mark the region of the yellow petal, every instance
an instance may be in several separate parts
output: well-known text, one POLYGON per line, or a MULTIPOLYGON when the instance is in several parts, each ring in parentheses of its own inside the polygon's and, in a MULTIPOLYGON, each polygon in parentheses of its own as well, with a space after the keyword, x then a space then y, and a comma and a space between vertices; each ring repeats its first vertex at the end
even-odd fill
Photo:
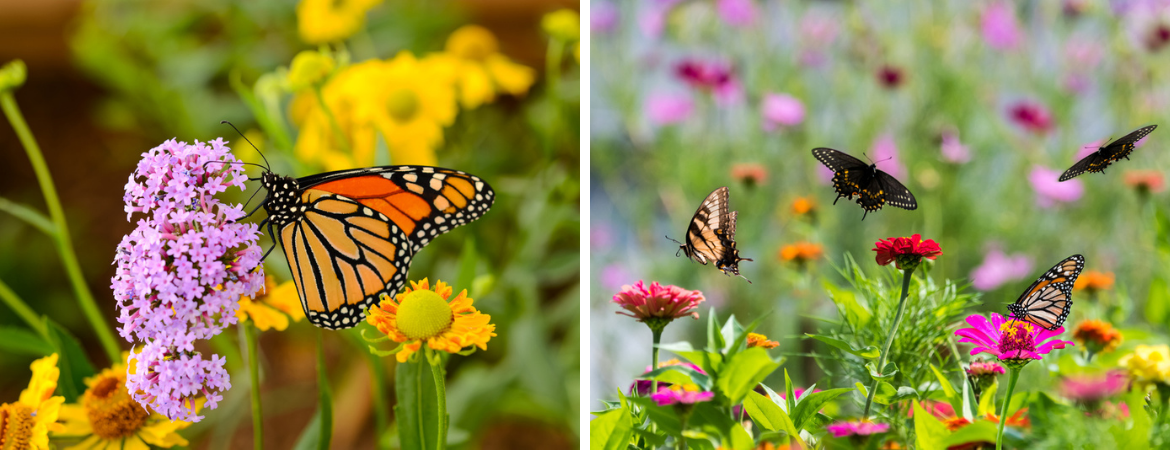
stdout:
POLYGON ((533 83, 535 79, 535 71, 529 67, 511 62, 508 58, 502 55, 494 55, 485 61, 486 68, 501 90, 510 94, 519 96, 525 94, 533 83))
POLYGON ((32 373, 28 388, 21 392, 19 398, 19 402, 34 409, 38 408, 41 402, 50 398, 56 389, 60 371, 57 366, 58 356, 55 352, 54 354, 39 359, 33 362, 30 366, 32 373))
POLYGON ((83 436, 93 434, 93 428, 86 415, 85 408, 78 404, 67 404, 60 407, 58 419, 63 422, 62 430, 54 432, 54 436, 83 436))

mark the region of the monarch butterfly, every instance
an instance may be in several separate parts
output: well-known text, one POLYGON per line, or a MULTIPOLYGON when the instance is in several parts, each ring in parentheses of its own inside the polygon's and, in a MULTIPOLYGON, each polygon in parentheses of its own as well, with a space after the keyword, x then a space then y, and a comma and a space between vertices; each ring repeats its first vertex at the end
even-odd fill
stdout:
POLYGON ((1103 172, 1110 164, 1123 158, 1128 159, 1129 154, 1136 148, 1135 143, 1149 134, 1155 129, 1157 125, 1150 125, 1136 130, 1121 138, 1101 147, 1096 151, 1083 158, 1063 173, 1057 181, 1061 182, 1066 181, 1087 172, 1103 172))
POLYGON ((693 216, 685 238, 685 243, 666 237, 680 245, 679 252, 683 252, 689 258, 706 266, 709 261, 714 261, 716 267, 725 274, 739 276, 751 282, 739 273, 738 262, 753 260, 739 257, 734 238, 735 233, 737 212, 728 210, 728 187, 720 187, 708 195, 693 216))
POLYGON ((1014 318, 1036 324, 1050 331, 1057 329, 1062 325, 1071 311, 1073 286, 1085 263, 1084 256, 1077 254, 1062 260, 1034 282, 1014 303, 1006 306, 1014 318))
POLYGON ((297 178, 278 175, 266 169, 260 183, 269 192, 262 204, 269 215, 260 225, 267 224, 269 234, 283 249, 306 316, 316 326, 329 329, 343 329, 355 326, 363 320, 365 310, 383 293, 394 295, 402 288, 413 256, 436 236, 481 217, 494 204, 494 191, 485 181, 468 173, 444 168, 420 166, 385 166, 331 172, 297 178), (280 232, 273 235, 273 226, 280 232))
POLYGON ((856 202, 864 208, 863 221, 869 212, 879 210, 888 202, 892 205, 907 210, 915 210, 917 206, 916 200, 912 193, 891 175, 876 168, 876 164, 867 164, 856 158, 843 152, 828 148, 814 148, 811 153, 822 163, 834 172, 833 186, 838 195, 833 204, 842 197, 852 199, 853 195, 857 195, 856 202))

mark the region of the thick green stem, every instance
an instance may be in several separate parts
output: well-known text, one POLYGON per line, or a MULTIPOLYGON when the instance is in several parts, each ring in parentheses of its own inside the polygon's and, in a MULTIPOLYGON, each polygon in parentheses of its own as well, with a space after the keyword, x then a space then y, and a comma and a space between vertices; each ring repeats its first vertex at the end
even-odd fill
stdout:
POLYGON ((324 344, 323 339, 324 333, 322 329, 317 329, 317 368, 319 399, 319 410, 321 415, 320 430, 320 435, 318 443, 319 450, 329 450, 331 441, 332 425, 332 413, 331 394, 327 376, 326 363, 324 353, 324 344))
POLYGON ((389 426, 389 409, 386 401, 385 370, 380 358, 367 352, 367 356, 371 365, 373 400, 375 416, 375 436, 376 440, 375 445, 381 450, 390 450, 389 440, 381 439, 389 426))
POLYGON ((436 438, 437 445, 436 449, 446 449, 449 420, 446 407, 445 384, 445 370, 441 356, 436 351, 432 359, 431 354, 431 349, 427 348, 426 352, 431 368, 430 372, 432 373, 435 386, 437 399, 436 404, 438 411, 438 415, 442 421, 439 428, 439 434, 436 438))
MULTIPOLYGON (((651 371, 658 369, 659 359, 659 346, 663 329, 664 328, 658 328, 656 329, 652 328, 653 337, 652 360, 651 371)), ((658 380, 653 380, 650 392, 650 396, 656 394, 658 389, 658 380)))
POLYGON ((100 343, 107 354, 111 362, 121 360, 120 348, 89 290, 74 251, 62 207, 42 153, 22 115, 11 91, 0 89, 0 106, 16 133, 27 153, 36 175, 52 220, 55 226, 54 240, 63 263, 67 276, 71 283, 82 311, 94 329, 100 343))
POLYGON ((1008 417, 1008 410, 1013 392, 1022 368, 1013 367, 1009 367, 1010 372, 1009 377, 1009 381, 1001 412, 1000 422, 998 428, 996 443, 996 450, 1001 450, 1005 425, 1008 417))
POLYGON ((254 443, 254 448, 258 450, 263 450, 263 434, 262 429, 263 417, 261 401, 259 363, 257 337, 256 335, 258 331, 252 322, 249 320, 243 322, 244 332, 247 346, 249 371, 250 372, 252 412, 254 443))
MULTIPOLYGON (((891 329, 879 358, 879 362, 877 366, 878 371, 884 370, 893 341, 903 317, 908 296, 910 283, 914 269, 903 270, 904 275, 901 294, 894 321, 891 329)), ((867 419, 876 392, 879 386, 880 380, 875 379, 868 393, 862 417, 867 419)))

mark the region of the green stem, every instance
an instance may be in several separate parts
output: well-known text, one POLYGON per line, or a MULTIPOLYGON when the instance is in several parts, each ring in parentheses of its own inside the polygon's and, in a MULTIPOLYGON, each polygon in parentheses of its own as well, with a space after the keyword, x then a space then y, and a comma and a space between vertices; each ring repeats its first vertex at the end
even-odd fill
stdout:
POLYGON ((7 284, 0 280, 0 299, 19 315, 30 327, 47 340, 49 340, 46 326, 38 317, 16 293, 10 289, 7 284))
POLYGON ((74 251, 62 207, 53 183, 52 178, 42 153, 22 115, 11 90, 0 90, 0 105, 24 147, 38 179, 51 218, 55 226, 54 240, 82 311, 93 327, 100 343, 111 361, 121 361, 120 348, 89 290, 74 251))
POLYGON ((1003 434, 1008 415, 1008 410, 1013 392, 1022 368, 1011 367, 1009 366, 1010 373, 1008 386, 1006 392, 1006 394, 1001 411, 1000 421, 997 434, 996 445, 996 450, 1001 450, 1002 448, 1003 434))
POLYGON ((318 443, 319 450, 329 450, 330 446, 332 429, 332 413, 331 394, 327 376, 323 339, 324 333, 322 329, 317 329, 317 369, 319 400, 319 406, 318 408, 321 413, 320 432, 320 437, 318 443))
POLYGON ((687 445, 685 436, 684 436, 688 420, 690 415, 690 411, 686 412, 687 413, 680 414, 680 433, 678 442, 676 444, 676 449, 683 450, 687 450, 687 445))
MULTIPOLYGON (((879 358, 878 371, 884 370, 888 357, 891 346, 903 317, 908 296, 910 283, 914 269, 907 269, 903 271, 904 275, 901 294, 895 318, 891 329, 879 358)), ((868 393, 862 417, 868 418, 873 399, 878 388, 880 380, 875 379, 868 393)))
POLYGON ((259 363, 257 337, 257 329, 250 320, 243 323, 245 337, 247 348, 251 387, 251 395, 254 443, 254 448, 258 450, 263 450, 263 433, 262 431, 263 417, 261 401, 259 363))
MULTIPOLYGON (((662 333, 664 328, 652 329, 653 336, 652 359, 651 371, 658 369, 659 359, 659 346, 662 333)), ((658 380, 653 380, 650 392, 650 396, 656 394, 658 389, 658 380)))
POLYGON ((447 431, 449 423, 449 418, 447 414, 445 390, 445 369, 443 366, 442 356, 436 353, 432 359, 431 354, 431 349, 426 349, 428 362, 431 364, 431 371, 436 389, 438 414, 442 421, 439 428, 439 435, 436 437, 437 449, 446 449, 447 439, 447 431))
POLYGON ((314 86, 313 90, 318 101, 320 107, 326 116, 332 130, 341 149, 345 154, 350 155, 353 153, 348 139, 336 118, 325 101, 321 88, 318 86, 314 86))
POLYGON ((386 450, 390 448, 389 441, 381 438, 389 426, 389 412, 386 400, 386 389, 384 381, 385 377, 385 368, 382 364, 381 360, 375 355, 366 352, 369 361, 371 365, 372 377, 372 384, 376 431, 375 436, 377 449, 386 450))

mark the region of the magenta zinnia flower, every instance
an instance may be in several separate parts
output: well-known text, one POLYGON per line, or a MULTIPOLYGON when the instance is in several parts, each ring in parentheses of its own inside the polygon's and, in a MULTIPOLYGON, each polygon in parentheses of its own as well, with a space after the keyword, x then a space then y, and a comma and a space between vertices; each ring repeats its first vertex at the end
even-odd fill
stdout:
POLYGON ((1021 33, 1016 17, 1013 4, 1004 2, 996 2, 991 4, 983 11, 982 22, 982 32, 985 42, 991 47, 998 50, 1009 50, 1016 47, 1021 39, 1021 33))
POLYGON ((802 102, 791 95, 784 94, 766 93, 761 105, 761 111, 763 118, 763 129, 770 132, 782 127, 789 127, 797 125, 803 122, 805 115, 805 108, 802 102))
POLYGON ((1038 360, 1054 349, 1061 349, 1074 343, 1053 338, 1063 333, 1064 327, 1059 327, 1054 331, 1050 331, 1031 323, 1004 317, 996 313, 991 313, 991 320, 980 314, 971 315, 965 320, 973 327, 958 329, 955 334, 963 337, 958 341, 975 344, 970 354, 988 353, 1007 363, 1025 363, 1032 360, 1038 360))
POLYGON ((961 143, 957 132, 947 131, 943 131, 941 138, 941 152, 944 160, 951 163, 958 164, 967 163, 970 159, 970 153, 966 146, 961 143))
POLYGON ((1129 380, 1125 372, 1115 370, 1099 375, 1083 375, 1066 377, 1061 384, 1061 391, 1064 396, 1073 400, 1086 403, 1093 403, 1116 395, 1122 392, 1127 388, 1129 380))
POLYGON ((743 27, 750 26, 753 22, 756 15, 756 9, 752 0, 717 0, 716 5, 717 10, 720 16, 727 24, 738 27, 743 27))
POLYGON ((192 409, 195 395, 207 396, 209 410, 214 408, 221 392, 230 387, 222 358, 205 361, 193 345, 195 340, 211 338, 236 321, 239 297, 253 295, 263 287, 264 273, 260 266, 261 250, 257 245, 259 233, 256 225, 237 222, 245 216, 240 205, 223 204, 213 196, 233 186, 242 188, 246 175, 222 139, 204 143, 187 144, 170 140, 145 153, 126 186, 125 207, 128 214, 144 213, 135 230, 121 240, 115 257, 116 272, 111 284, 118 309, 121 337, 146 344, 134 357, 136 372, 128 375, 127 387, 136 400, 175 420, 199 421, 192 409))
POLYGON ((699 290, 690 291, 674 285, 662 286, 657 282, 653 282, 647 288, 641 280, 632 286, 626 284, 619 293, 614 296, 612 301, 631 313, 617 312, 637 319, 642 322, 652 319, 664 320, 668 322, 678 318, 690 316, 698 320, 699 314, 694 309, 706 299, 699 290))
POLYGON ((714 396, 714 392, 708 392, 700 391, 698 387, 694 385, 674 385, 667 387, 660 387, 657 393, 650 397, 658 406, 664 406, 677 404, 684 405, 690 405, 711 400, 714 396))
POLYGON ((1032 265, 1031 261, 1026 255, 1018 254, 1010 256, 1004 253, 999 248, 994 248, 987 253, 982 264, 974 269, 971 274, 972 283, 975 288, 982 291, 993 290, 1007 282, 1021 279, 1027 276, 1030 272, 1032 265))
POLYGON ((827 426, 826 428, 833 436, 838 438, 850 436, 866 436, 874 434, 883 433, 889 430, 890 425, 885 423, 877 423, 866 420, 859 420, 857 421, 840 421, 827 426))
POLYGON ((646 100, 645 112, 649 120, 654 124, 660 126, 670 125, 680 123, 686 121, 690 116, 694 108, 693 102, 687 95, 678 95, 657 93, 655 94, 650 94, 646 100))
POLYGON ((1012 122, 1030 132, 1037 134, 1044 134, 1050 131, 1054 125, 1051 114, 1044 105, 1034 101, 1019 101, 1008 108, 1008 115, 1012 122))
POLYGON ((893 237, 876 241, 875 246, 872 250, 877 252, 876 261, 879 265, 887 265, 892 262, 896 262, 897 269, 909 269, 916 268, 923 258, 934 260, 943 253, 937 243, 930 239, 923 241, 920 234, 915 234, 910 237, 893 237))

